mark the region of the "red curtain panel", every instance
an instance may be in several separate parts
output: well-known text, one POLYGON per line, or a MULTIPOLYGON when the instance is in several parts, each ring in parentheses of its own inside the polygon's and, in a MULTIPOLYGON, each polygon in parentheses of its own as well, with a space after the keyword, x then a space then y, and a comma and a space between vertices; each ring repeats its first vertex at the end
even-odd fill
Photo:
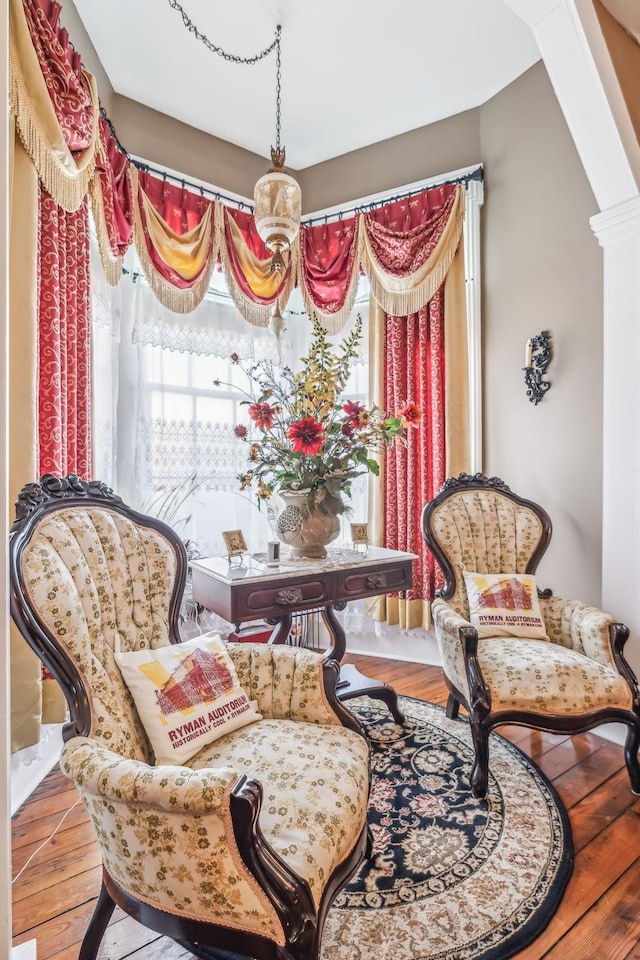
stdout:
POLYGON ((91 473, 91 362, 90 339, 89 234, 87 198, 76 213, 66 213, 41 187, 39 202, 39 272, 38 307, 39 343, 38 410, 39 472, 63 475, 71 472, 88 479, 91 473))
POLYGON ((443 285, 429 303, 415 314, 404 317, 385 315, 385 360, 384 403, 386 409, 393 410, 402 407, 407 400, 413 400, 422 410, 422 417, 417 430, 411 430, 407 447, 396 444, 387 451, 384 479, 384 547, 408 551, 419 556, 413 567, 413 587, 407 594, 407 599, 432 599, 441 575, 422 540, 419 521, 424 504, 435 496, 445 479, 446 458, 445 443, 445 404, 444 289, 443 285))

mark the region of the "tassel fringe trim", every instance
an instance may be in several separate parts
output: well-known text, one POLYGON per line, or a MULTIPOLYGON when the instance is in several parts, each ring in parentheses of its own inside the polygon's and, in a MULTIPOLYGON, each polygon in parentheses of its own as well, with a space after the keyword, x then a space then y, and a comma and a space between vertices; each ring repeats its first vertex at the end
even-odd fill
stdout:
POLYGON ((460 194, 455 212, 451 212, 454 219, 449 237, 446 244, 440 252, 434 265, 419 283, 404 291, 389 289, 385 282, 385 274, 375 259, 371 251, 366 232, 366 225, 362 222, 364 240, 362 261, 364 269, 369 278, 373 296, 387 314, 395 316, 406 316, 417 312, 429 302, 443 283, 452 263, 460 241, 464 218, 464 188, 459 187, 460 194))
POLYGON ((100 178, 96 175, 92 180, 89 187, 92 211, 96 232, 100 258, 107 282, 111 286, 116 287, 121 279, 123 258, 114 255, 107 227, 104 209, 104 201, 100 178))
POLYGON ((216 244, 229 293, 236 308, 246 321, 256 327, 268 327, 275 304, 279 301, 282 307, 287 302, 296 283, 297 278, 296 261, 297 239, 290 253, 290 266, 289 277, 285 284, 280 287, 276 296, 271 304, 266 304, 257 303, 249 298, 240 287, 235 278, 228 251, 224 225, 224 212, 223 205, 216 201, 215 214, 215 224, 216 244))
POLYGON ((146 238, 139 209, 137 169, 131 167, 134 216, 134 242, 144 276, 157 299, 172 312, 180 314, 190 313, 202 302, 208 289, 213 266, 216 261, 215 248, 215 231, 212 231, 212 242, 208 257, 197 281, 190 288, 179 288, 163 277, 156 268, 149 254, 146 238))
MULTIPOLYGON (((10 108, 16 119, 16 128, 23 146, 33 163, 44 187, 55 202, 67 212, 74 213, 80 208, 94 173, 98 136, 99 102, 95 77, 85 71, 89 86, 93 111, 93 118, 91 144, 83 154, 84 166, 71 170, 51 144, 42 127, 24 81, 13 39, 10 32, 9 43, 9 94, 10 108)), ((67 149, 69 161, 74 162, 72 155, 67 149)))

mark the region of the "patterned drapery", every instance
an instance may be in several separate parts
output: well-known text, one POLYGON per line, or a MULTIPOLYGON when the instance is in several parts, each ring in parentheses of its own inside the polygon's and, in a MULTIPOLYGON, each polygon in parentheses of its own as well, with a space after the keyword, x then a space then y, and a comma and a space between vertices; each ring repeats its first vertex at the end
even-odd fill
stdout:
POLYGON ((39 473, 91 475, 91 408, 90 309, 88 227, 88 205, 87 198, 76 213, 66 213, 40 186, 39 206, 39 253, 38 340, 39 352, 38 401, 39 473))
MULTIPOLYGON (((422 541, 419 520, 423 506, 437 494, 446 476, 445 411, 445 354, 444 321, 445 308, 444 287, 442 286, 430 302, 417 313, 406 316, 385 315, 384 354, 384 400, 386 409, 396 409, 409 399, 418 404, 423 415, 417 430, 412 430, 407 447, 396 445, 387 451, 384 481, 384 547, 415 553, 418 558, 413 565, 413 586, 406 596, 407 603, 433 599, 436 586, 437 572, 433 558, 422 541)), ((416 625, 411 621, 423 622, 424 616, 404 616, 405 626, 416 625)))
POLYGON ((133 240, 133 195, 130 166, 127 156, 120 149, 107 121, 102 117, 99 122, 100 140, 95 175, 90 184, 92 210, 98 241, 101 263, 108 282, 111 286, 116 286, 121 278, 122 259, 133 240))

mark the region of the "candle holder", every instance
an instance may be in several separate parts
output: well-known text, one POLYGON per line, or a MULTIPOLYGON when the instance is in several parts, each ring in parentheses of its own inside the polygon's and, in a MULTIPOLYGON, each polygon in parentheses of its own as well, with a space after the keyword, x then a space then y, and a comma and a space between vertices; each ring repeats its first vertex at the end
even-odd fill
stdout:
POLYGON ((527 398, 536 406, 550 388, 551 382, 541 379, 552 358, 550 339, 551 335, 549 331, 544 331, 537 335, 527 340, 525 356, 525 367, 523 367, 524 377, 527 388, 527 398))

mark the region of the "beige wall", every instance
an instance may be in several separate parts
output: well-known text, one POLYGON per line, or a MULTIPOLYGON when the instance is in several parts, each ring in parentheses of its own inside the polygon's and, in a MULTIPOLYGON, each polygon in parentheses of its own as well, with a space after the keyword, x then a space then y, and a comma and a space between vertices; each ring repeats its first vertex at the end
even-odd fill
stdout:
POLYGON ((480 109, 480 132, 487 187, 483 212, 483 293, 485 472, 502 476, 513 490, 543 504, 552 518, 555 532, 548 552, 540 567, 541 581, 558 593, 599 604, 601 591, 602 437, 602 256, 588 223, 597 206, 543 65, 539 63, 480 109), (549 392, 537 407, 527 400, 522 371, 526 339, 547 328, 553 335, 554 358, 548 368, 549 392))
POLYGON ((308 168, 298 173, 302 190, 304 211, 310 212, 353 200, 477 163, 480 157, 479 110, 470 110, 455 116, 308 168))
POLYGON ((152 164, 178 171, 188 178, 193 177, 244 197, 252 198, 255 183, 269 168, 269 162, 255 154, 203 132, 116 93, 111 116, 120 141, 130 154, 144 158, 152 164))

